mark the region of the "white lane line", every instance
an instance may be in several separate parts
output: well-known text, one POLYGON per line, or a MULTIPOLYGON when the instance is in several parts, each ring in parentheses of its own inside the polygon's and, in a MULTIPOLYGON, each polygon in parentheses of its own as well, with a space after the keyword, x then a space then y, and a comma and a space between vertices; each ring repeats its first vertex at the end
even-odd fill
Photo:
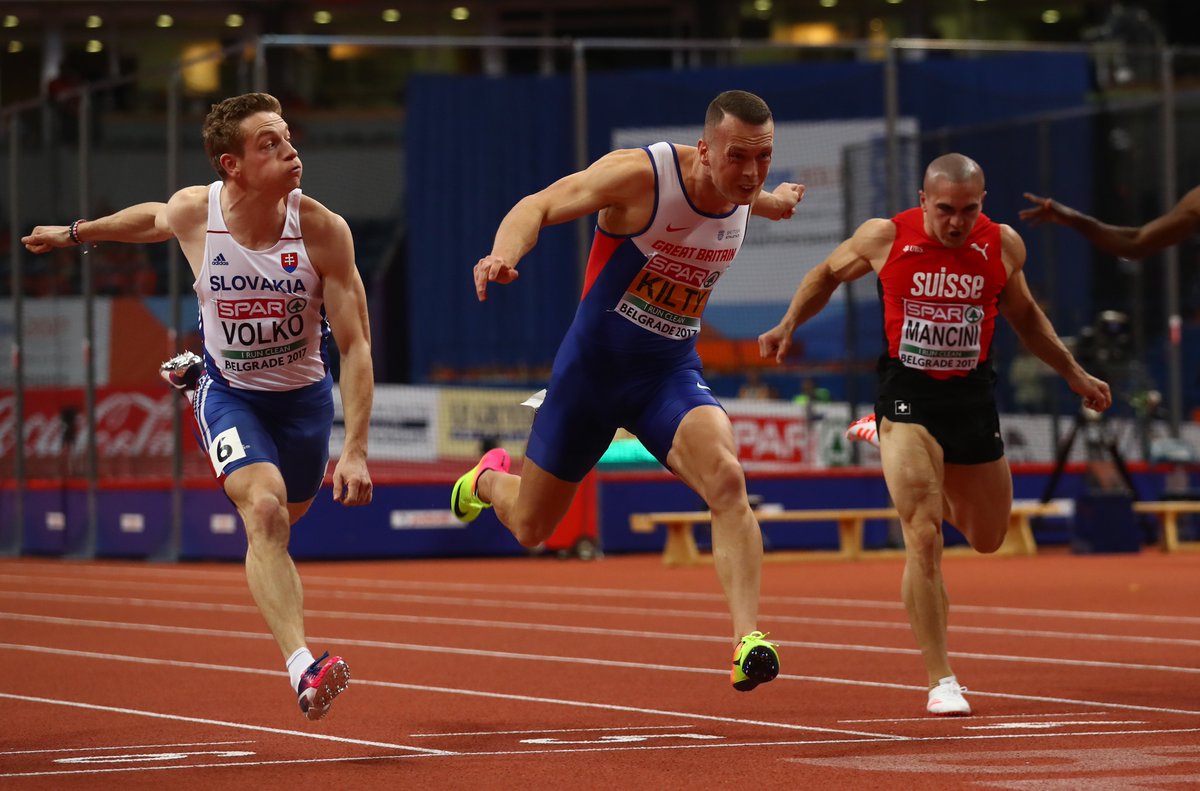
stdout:
MULTIPOLYGON (((0 698, 19 701, 76 708, 198 724, 210 725, 313 739, 338 743, 434 754, 448 754, 448 751, 438 750, 383 742, 371 741, 257 725, 135 709, 94 704, 89 703, 0 692, 0 698)), ((218 666, 212 665, 208 669, 218 669, 218 666)))
POLYGON ((184 747, 205 746, 223 746, 241 744, 254 744, 255 740, 239 740, 237 741, 227 741, 157 744, 124 745, 93 747, 80 747, 28 750, 0 751, 0 756, 31 754, 41 754, 63 752, 74 753, 88 751, 122 750, 133 749, 150 749, 184 747))
MULTIPOLYGON (((492 594, 525 593, 556 598, 630 598, 642 601, 654 599, 709 602, 725 605, 725 597, 715 594, 646 589, 585 588, 547 585, 462 583, 414 580, 366 580, 349 577, 333 577, 316 574, 304 574, 305 586, 331 585, 335 586, 428 591, 433 590, 472 592, 492 594)), ((964 613, 1132 622, 1200 625, 1200 617, 1190 616, 956 604, 953 611, 964 613)), ((69 568, 73 576, 50 577, 36 575, 0 574, 0 581, 12 580, 25 584, 42 581, 82 584, 148 586, 158 589, 178 589, 174 586, 156 582, 140 583, 116 572, 126 570, 108 565, 77 563, 69 568), (118 578, 83 581, 80 573, 93 574, 98 571, 118 578)), ((903 611, 903 603, 893 600, 868 600, 825 597, 771 596, 772 605, 822 606, 903 611)), ((189 570, 163 567, 159 576, 174 579, 189 570)), ((230 588, 244 590, 244 578, 231 572, 226 578, 231 582, 230 588)), ((208 580, 213 576, 206 570, 190 570, 193 576, 208 580)), ((213 586, 207 583, 193 586, 178 586, 189 590, 211 590, 213 586)), ((129 566, 129 570, 146 571, 155 567, 129 566)), ((65 565, 49 564, 49 568, 63 572, 65 565)), ((495 597, 483 600, 495 604, 495 597)), ((18 571, 24 564, 15 564, 18 571)), ((476 600, 462 600, 466 604, 476 600)))
MULTIPOLYGON (((279 676, 284 672, 173 660, 154 659, 31 645, 0 643, 0 649, 20 650, 64 656, 106 659, 172 667, 184 667, 208 670, 219 670, 279 676)), ((1041 703, 1053 703, 1092 708, 1200 716, 1200 710, 1180 709, 1100 701, 985 691, 971 689, 971 696, 1041 703)), ((927 686, 863 680, 790 674, 781 674, 777 679, 910 692, 927 692, 927 686)), ((425 691, 505 697, 496 693, 475 692, 458 689, 355 679, 354 683, 425 691)), ((727 671, 709 668, 698 668, 679 666, 656 666, 671 671, 725 676, 727 671)), ((607 662, 555 657, 558 661, 607 665, 607 662)), ((347 641, 342 642, 376 647, 380 645, 373 641, 347 641)), ((406 646, 417 651, 429 649, 427 645, 406 646)), ((520 700, 538 700, 521 696, 508 696, 520 700)), ((270 639, 267 635, 252 634, 257 639, 270 639)), ((548 699, 552 702, 577 705, 571 702, 548 699)), ((470 651, 466 653, 493 653, 470 651)), ((386 647, 398 644, 382 644, 386 647)), ((600 709, 606 706, 596 704, 600 709)))
MULTIPOLYGON (((369 685, 389 688, 498 699, 586 708, 692 719, 727 724, 749 725, 762 727, 866 737, 888 741, 906 741, 908 737, 894 734, 831 728, 721 716, 615 704, 597 703, 504 693, 382 681, 367 681, 369 685)), ((727 672, 685 668, 696 672, 715 673, 724 676, 727 672)))
MULTIPOLYGON (((846 724, 861 723, 890 722, 916 722, 940 724, 946 722, 946 718, 926 715, 921 717, 899 718, 842 719, 837 722, 846 724)), ((971 720, 990 719, 1036 718, 1049 717, 1077 716, 1077 712, 1069 712, 1071 713, 1011 714, 983 715, 971 714, 971 720)), ((1101 711, 1090 713, 1094 716, 1108 714, 1108 712, 1101 711)))
MULTIPOLYGON (((571 707, 656 715, 733 724, 762 726, 787 730, 797 730, 895 740, 903 740, 907 737, 881 733, 735 718, 686 712, 630 706, 475 690, 354 678, 351 683, 356 686, 371 686, 474 697, 567 706, 571 707)), ((47 647, 0 643, 0 649, 28 651, 70 657, 129 662, 140 664, 274 676, 283 675, 282 671, 274 671, 195 662, 180 661, 47 647)), ((682 671, 726 675, 728 671, 705 668, 674 668, 682 671)), ((399 746, 378 742, 377 746, 397 747, 399 746)), ((299 735, 318 737, 304 732, 295 732, 299 735)), ((405 747, 401 749, 421 750, 422 748, 405 747)))
POLYGON ((477 736, 514 735, 531 734, 565 733, 584 732, 604 732, 658 730, 672 730, 692 728, 696 726, 686 724, 669 725, 578 728, 548 729, 534 729, 503 731, 449 732, 441 733, 423 733, 409 734, 409 738, 427 738, 477 736))
MULTIPOLYGON (((534 754, 542 752, 554 753, 633 751, 689 749, 727 749, 732 748, 848 744, 869 744, 896 743, 887 739, 821 739, 817 740, 800 740, 745 742, 720 742, 690 743, 675 745, 650 745, 574 748, 555 750, 536 750, 488 751, 453 754, 464 757, 523 755, 527 753, 534 754)), ((1176 728, 1168 729, 1124 730, 1055 733, 941 735, 917 737, 905 737, 904 742, 905 746, 916 743, 972 741, 1003 739, 1018 739, 1150 735, 1200 733, 1200 728, 1176 728)), ((396 756, 406 758, 424 756, 396 756)))
MULTIPOLYGON (((103 621, 0 611, 0 619, 95 628, 219 637, 266 638, 266 634, 197 627, 186 627, 164 624, 103 621)), ((672 668, 664 666, 614 660, 564 657, 428 645, 418 647, 408 644, 333 637, 312 637, 310 641, 317 641, 405 650, 417 648, 425 653, 449 653, 517 659, 528 661, 569 662, 631 668, 672 668)), ((1037 657, 957 651, 948 654, 954 658, 1029 664, 1163 672, 1200 675, 1200 667, 1149 664, 1066 658, 1037 657)), ((854 652, 911 656, 920 655, 919 649, 866 645, 777 640, 777 644, 784 647, 841 652, 854 652)), ((646 637, 682 639, 713 642, 728 642, 727 638, 708 635, 673 635, 657 631, 603 630, 602 634, 626 637, 646 637)), ((586 628, 572 628, 567 631, 588 632, 586 628)))
MULTIPOLYGON (((426 623, 487 628, 505 628, 555 632, 644 635, 652 633, 590 627, 477 619, 362 612, 319 610, 307 609, 305 617, 407 623, 426 623)), ((241 612, 258 616, 258 609, 251 605, 230 604, 78 594, 36 593, 21 591, 0 591, 0 598, 52 602, 94 603, 121 606, 220 612, 241 612)), ((1200 647, 1200 639, 1072 632, 1064 631, 951 626, 950 634, 978 634, 1072 640, 1085 640, 1193 647, 1200 647)), ((821 618, 798 616, 769 616, 771 622, 792 624, 884 629, 909 633, 912 627, 906 622, 892 622, 821 618)), ((592 612, 624 614, 633 613, 662 617, 685 616, 721 620, 727 618, 726 613, 593 607, 592 612)), ((461 600, 442 597, 424 597, 427 603, 458 604, 461 600)), ((561 611, 560 603, 539 605, 541 609, 561 611)))
POLYGON ((963 730, 986 730, 1047 729, 1087 725, 1111 726, 1122 725, 1147 725, 1146 721, 1104 721, 1077 720, 1073 721, 1033 722, 1015 722, 980 725, 964 725, 963 730))
MULTIPOLYGON (((709 749, 729 749, 787 747, 846 744, 871 744, 888 743, 888 739, 828 739, 824 740, 799 740, 756 742, 691 743, 675 745, 619 745, 579 748, 510 750, 458 753, 398 755, 394 754, 372 756, 199 764, 183 766, 154 766, 14 773, 3 773, 0 777, 23 777, 130 772, 263 766, 300 765, 350 762, 450 758, 503 757, 573 753, 603 753, 709 749)), ((1152 735, 1200 733, 1200 728, 1187 729, 1163 729, 1127 731, 1065 733, 1003 734, 915 737, 908 739, 905 743, 970 741, 993 739, 1017 739, 1152 735)))
POLYGON ((42 777, 51 776, 108 774, 114 773, 135 772, 171 771, 202 769, 225 769, 262 766, 305 765, 367 761, 376 761, 436 757, 428 754, 400 755, 390 753, 385 755, 305 759, 258 761, 233 761, 218 763, 157 766, 118 767, 112 768, 94 768, 74 770, 39 771, 0 773, 0 778, 42 777))

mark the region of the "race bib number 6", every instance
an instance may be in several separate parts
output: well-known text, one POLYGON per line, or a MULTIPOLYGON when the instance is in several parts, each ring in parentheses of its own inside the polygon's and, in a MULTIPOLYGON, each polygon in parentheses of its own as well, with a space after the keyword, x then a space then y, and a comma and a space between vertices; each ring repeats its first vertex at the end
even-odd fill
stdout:
POLYGON ((218 476, 223 475, 226 466, 233 462, 246 457, 246 451, 236 427, 232 427, 217 435, 210 444, 208 450, 213 468, 218 476))

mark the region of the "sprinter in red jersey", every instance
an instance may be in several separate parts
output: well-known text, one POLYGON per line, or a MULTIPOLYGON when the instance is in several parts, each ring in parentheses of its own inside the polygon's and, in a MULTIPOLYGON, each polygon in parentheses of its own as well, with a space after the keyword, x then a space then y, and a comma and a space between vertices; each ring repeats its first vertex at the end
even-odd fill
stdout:
POLYGON ((946 645, 948 601, 940 568, 943 519, 957 527, 978 552, 995 552, 1006 536, 1012 500, 1012 481, 1001 438, 993 394, 995 375, 989 352, 997 313, 1004 315, 1028 350, 1055 369, 1089 409, 1104 410, 1112 404, 1108 384, 1083 371, 1032 297, 1022 271, 1026 256, 1025 244, 1010 226, 993 222, 981 213, 985 193, 983 172, 976 162, 958 153, 935 158, 925 172, 919 206, 889 219, 870 219, 803 278, 780 324, 759 337, 761 355, 784 359, 796 328, 821 311, 839 285, 874 272, 879 280, 888 348, 880 359, 876 415, 884 476, 900 517, 907 551, 901 594, 929 676, 928 713, 938 715, 967 715, 971 710, 949 662, 946 645))

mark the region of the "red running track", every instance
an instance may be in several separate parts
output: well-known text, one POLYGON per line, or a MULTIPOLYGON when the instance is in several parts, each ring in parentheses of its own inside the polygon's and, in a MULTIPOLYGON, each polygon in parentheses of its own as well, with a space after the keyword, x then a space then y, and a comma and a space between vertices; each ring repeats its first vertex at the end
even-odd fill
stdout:
POLYGON ((969 687, 975 716, 951 719, 923 717, 924 672, 898 599, 901 560, 767 564, 761 623, 781 645, 782 676, 746 695, 728 687, 729 624, 712 568, 664 569, 656 556, 611 557, 591 562, 543 558, 302 564, 310 646, 345 655, 354 678, 325 721, 310 724, 298 712, 281 663, 236 565, 0 559, 0 696, 7 726, 0 737, 0 785, 6 789, 172 788, 673 789, 963 789, 1193 788, 1200 784, 1200 552, 1166 556, 1150 549, 1140 555, 1078 556, 1045 553, 1035 558, 946 558, 944 566, 952 604, 950 645, 959 679, 969 687))

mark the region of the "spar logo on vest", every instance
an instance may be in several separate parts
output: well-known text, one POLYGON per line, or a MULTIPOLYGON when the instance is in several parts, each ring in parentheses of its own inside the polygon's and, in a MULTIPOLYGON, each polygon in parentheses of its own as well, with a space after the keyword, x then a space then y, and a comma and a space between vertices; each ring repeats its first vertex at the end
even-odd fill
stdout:
POLYGON ((288 274, 292 273, 297 269, 299 262, 298 252, 285 252, 281 254, 281 266, 288 274))
POLYGON ((969 371, 977 366, 981 352, 982 321, 986 313, 980 305, 930 302, 905 299, 903 328, 899 346, 899 358, 904 365, 923 370, 948 371, 969 371))

